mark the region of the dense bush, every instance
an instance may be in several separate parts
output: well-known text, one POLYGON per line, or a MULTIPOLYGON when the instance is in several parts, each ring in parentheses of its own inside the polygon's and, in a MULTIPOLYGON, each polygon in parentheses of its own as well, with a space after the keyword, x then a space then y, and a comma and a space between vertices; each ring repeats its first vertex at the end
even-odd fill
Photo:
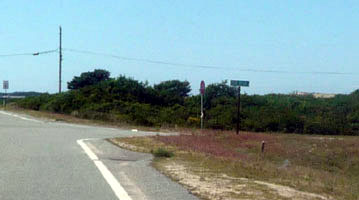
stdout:
POLYGON ((159 148, 153 151, 150 152, 156 157, 160 157, 169 158, 174 156, 174 153, 166 149, 162 148, 159 148))
POLYGON ((110 78, 110 72, 109 72, 105 70, 97 69, 92 72, 88 72, 82 73, 79 77, 75 76, 72 81, 68 82, 68 89, 72 89, 71 90, 82 88, 90 85, 94 85, 102 81, 109 80, 110 78))
MULTIPOLYGON (((139 125, 154 126, 183 126, 200 127, 200 95, 189 95, 191 85, 186 81, 173 80, 163 82, 153 86, 124 76, 116 78, 110 78, 100 82, 59 94, 50 95, 46 94, 27 98, 17 101, 18 106, 29 109, 49 111, 59 113, 69 114, 79 117, 93 119, 132 123, 139 125)), ((301 96, 276 94, 260 95, 241 95, 241 130, 314 134, 338 134, 359 135, 359 91, 354 91, 351 95, 338 95, 333 98, 323 99, 310 96, 301 96)), ((212 84, 207 87, 204 100, 205 108, 205 127, 216 129, 234 129, 237 121, 236 117, 237 107, 236 90, 228 86, 226 82, 212 84)))

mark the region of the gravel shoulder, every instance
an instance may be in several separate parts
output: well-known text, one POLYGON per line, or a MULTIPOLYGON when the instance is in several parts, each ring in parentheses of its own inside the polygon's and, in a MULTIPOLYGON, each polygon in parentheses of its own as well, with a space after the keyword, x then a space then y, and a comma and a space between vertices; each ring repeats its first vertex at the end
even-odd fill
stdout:
POLYGON ((164 199, 169 200, 177 200, 181 199, 186 200, 196 200, 197 198, 191 194, 181 185, 174 182, 170 179, 153 168, 151 164, 153 158, 151 154, 135 152, 119 148, 106 140, 95 140, 86 141, 87 144, 121 183, 132 199, 141 200, 143 199, 154 200, 164 199))

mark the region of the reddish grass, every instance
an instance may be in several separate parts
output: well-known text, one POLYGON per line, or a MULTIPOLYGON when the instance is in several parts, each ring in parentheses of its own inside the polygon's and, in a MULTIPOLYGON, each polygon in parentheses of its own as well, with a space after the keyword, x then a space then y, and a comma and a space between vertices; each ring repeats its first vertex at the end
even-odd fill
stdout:
POLYGON ((199 133, 182 134, 177 136, 156 136, 155 139, 169 145, 175 146, 182 150, 193 151, 233 160, 249 160, 256 159, 257 155, 261 154, 261 144, 264 140, 266 144, 264 154, 266 159, 276 164, 281 165, 283 161, 288 159, 293 164, 319 169, 323 169, 329 171, 342 169, 346 169, 359 154, 359 140, 356 138, 341 138, 341 139, 326 137, 316 137, 305 135, 297 135, 275 134, 262 133, 242 132, 238 135, 232 132, 214 131, 206 131, 199 133))
POLYGON ((237 159, 244 160, 248 159, 247 154, 240 152, 240 149, 244 149, 259 150, 261 146, 262 141, 266 141, 266 145, 276 146, 277 137, 273 135, 264 134, 260 133, 241 133, 237 135, 231 132, 207 131, 204 133, 197 133, 189 135, 188 134, 184 134, 176 136, 160 136, 154 137, 158 140, 166 144, 175 146, 180 149, 194 151, 204 153, 206 154, 229 159, 237 159))
MULTIPOLYGON (((261 180, 265 180, 290 186, 305 191, 328 194, 338 199, 359 200, 359 137, 341 136, 320 136, 289 134, 275 134, 242 132, 238 135, 229 131, 207 131, 193 133, 189 132, 174 136, 154 136, 153 139, 161 142, 167 145, 176 147, 180 150, 203 153, 208 155, 209 160, 214 160, 214 162, 208 162, 212 166, 203 165, 208 168, 216 169, 220 168, 239 177, 247 177, 261 180), (266 142, 265 152, 261 154, 261 148, 262 141, 266 142), (218 162, 214 157, 222 159, 224 158, 226 162, 218 162)), ((203 161, 205 164, 207 161, 199 160, 201 166, 203 161)))

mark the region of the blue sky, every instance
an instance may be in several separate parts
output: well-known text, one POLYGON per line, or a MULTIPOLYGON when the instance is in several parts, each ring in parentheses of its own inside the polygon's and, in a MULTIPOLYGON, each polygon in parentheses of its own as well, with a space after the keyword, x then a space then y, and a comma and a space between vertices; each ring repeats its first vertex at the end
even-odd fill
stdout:
MULTIPOLYGON (((264 1, 220 0, 147 0, 120 0, 94 1, 90 0, 46 1, 1 1, 0 54, 23 53, 54 49, 58 48, 58 25, 63 27, 63 47, 112 54, 129 57, 195 65, 208 65, 222 67, 224 69, 210 69, 163 65, 122 60, 109 57, 81 54, 64 50, 63 73, 63 88, 75 75, 98 68, 108 69, 113 76, 124 75, 153 84, 172 79, 189 80, 192 85, 193 93, 197 93, 201 79, 208 84, 228 79, 250 80, 251 86, 242 90, 250 94, 287 93, 297 90, 311 92, 340 93, 349 93, 359 87, 359 62, 358 58, 359 46, 359 1, 339 0, 264 1), (244 68, 262 71, 284 71, 289 73, 258 72, 242 71, 244 68), (347 74, 317 74, 296 72, 341 72, 347 74)), ((37 91, 55 93, 58 89, 58 55, 54 53, 37 56, 0 57, 0 80, 10 80, 10 91, 37 91)))

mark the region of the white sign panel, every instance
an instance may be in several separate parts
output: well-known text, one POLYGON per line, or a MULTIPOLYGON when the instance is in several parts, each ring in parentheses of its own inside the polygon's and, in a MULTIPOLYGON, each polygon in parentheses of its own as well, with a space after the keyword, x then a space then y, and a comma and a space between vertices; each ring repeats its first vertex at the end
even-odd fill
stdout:
POLYGON ((9 89, 9 81, 5 80, 3 82, 3 89, 6 89, 4 90, 9 89))

